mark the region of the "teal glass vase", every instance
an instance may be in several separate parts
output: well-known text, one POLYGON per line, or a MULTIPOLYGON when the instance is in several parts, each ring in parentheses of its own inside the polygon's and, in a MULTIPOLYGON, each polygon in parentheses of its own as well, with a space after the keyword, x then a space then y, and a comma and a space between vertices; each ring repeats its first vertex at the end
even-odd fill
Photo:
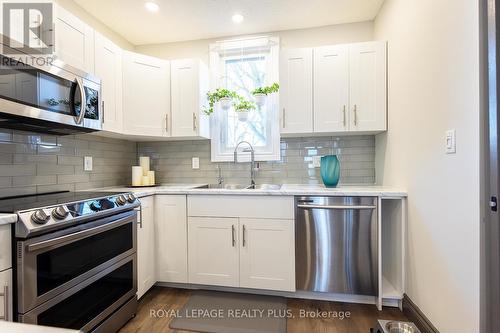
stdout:
POLYGON ((336 155, 329 155, 321 157, 320 170, 321 175, 324 185, 328 188, 332 188, 337 186, 339 182, 340 178, 340 163, 336 155))

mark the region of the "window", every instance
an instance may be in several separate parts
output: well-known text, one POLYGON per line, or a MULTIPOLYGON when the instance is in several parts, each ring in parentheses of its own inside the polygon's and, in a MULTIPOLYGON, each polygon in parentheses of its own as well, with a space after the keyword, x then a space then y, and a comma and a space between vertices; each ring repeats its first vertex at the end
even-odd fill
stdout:
MULTIPOLYGON (((260 37, 248 39, 224 41, 211 45, 210 65, 212 76, 212 90, 221 87, 234 91, 248 100, 253 100, 251 93, 255 88, 269 85, 278 81, 278 60, 279 44, 277 38, 260 37)), ((278 94, 272 94, 267 99, 266 104, 251 111, 246 122, 239 121, 233 106, 228 110, 224 110, 217 104, 212 119, 212 161, 232 161, 234 149, 239 142, 244 141, 250 142, 256 151, 255 158, 260 161, 280 160, 279 136, 278 94)), ((244 157, 241 153, 241 161, 250 156, 244 157)))

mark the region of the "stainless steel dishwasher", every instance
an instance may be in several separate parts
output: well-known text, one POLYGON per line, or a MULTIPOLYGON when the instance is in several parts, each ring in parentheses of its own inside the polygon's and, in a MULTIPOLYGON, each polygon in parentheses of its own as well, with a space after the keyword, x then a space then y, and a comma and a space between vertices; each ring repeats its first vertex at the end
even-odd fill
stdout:
POLYGON ((295 198, 296 210, 295 236, 296 248, 296 289, 306 291, 355 294, 360 295, 378 295, 378 263, 377 246, 378 242, 377 225, 377 197, 328 197, 308 196, 295 198))

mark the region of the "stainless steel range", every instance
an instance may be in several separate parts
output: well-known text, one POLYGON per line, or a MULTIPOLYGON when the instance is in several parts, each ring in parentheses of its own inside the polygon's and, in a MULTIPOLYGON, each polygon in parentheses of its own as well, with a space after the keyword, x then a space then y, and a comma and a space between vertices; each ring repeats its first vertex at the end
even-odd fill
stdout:
POLYGON ((17 277, 15 287, 15 306, 18 322, 82 330, 84 332, 115 332, 136 313, 137 303, 136 294, 137 288, 136 239, 137 209, 141 204, 131 193, 120 193, 64 192, 39 195, 9 198, 0 200, 0 212, 17 213, 18 221, 15 226, 15 273, 17 277))

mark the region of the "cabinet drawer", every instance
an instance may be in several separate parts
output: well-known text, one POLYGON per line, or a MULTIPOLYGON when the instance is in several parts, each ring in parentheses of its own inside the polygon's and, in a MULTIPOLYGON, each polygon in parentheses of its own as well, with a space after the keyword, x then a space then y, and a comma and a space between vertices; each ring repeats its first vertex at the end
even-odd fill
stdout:
POLYGON ((192 195, 188 197, 188 216, 217 217, 235 217, 258 218, 294 219, 294 201, 293 197, 283 196, 263 196, 259 195, 251 196, 223 195, 192 195))
POLYGON ((11 228, 10 223, 6 225, 1 225, 0 228, 0 271, 8 269, 12 267, 11 248, 11 228))

